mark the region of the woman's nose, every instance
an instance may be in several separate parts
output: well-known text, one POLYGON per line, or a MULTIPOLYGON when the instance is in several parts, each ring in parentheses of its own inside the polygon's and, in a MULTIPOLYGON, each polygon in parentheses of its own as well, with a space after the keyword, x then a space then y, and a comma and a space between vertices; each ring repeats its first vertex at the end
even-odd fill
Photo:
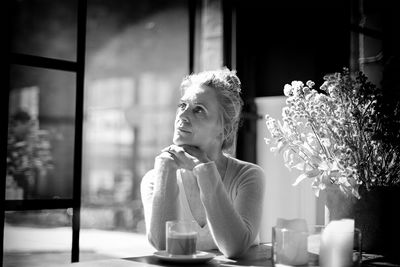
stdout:
POLYGON ((189 122, 189 119, 185 116, 181 116, 180 119, 181 121, 185 122, 189 122))
POLYGON ((186 122, 190 122, 190 118, 189 117, 190 113, 189 112, 189 108, 185 108, 187 109, 182 110, 178 113, 178 117, 181 121, 186 122))

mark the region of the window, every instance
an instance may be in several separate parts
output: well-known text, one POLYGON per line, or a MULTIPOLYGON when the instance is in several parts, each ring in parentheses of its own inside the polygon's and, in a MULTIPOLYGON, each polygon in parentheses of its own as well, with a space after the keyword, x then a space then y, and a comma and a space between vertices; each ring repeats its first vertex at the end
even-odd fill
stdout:
POLYGON ((12 146, 8 145, 6 155, 15 157, 9 160, 4 190, 2 221, 4 225, 3 266, 39 266, 112 257, 121 257, 146 254, 153 249, 148 243, 145 234, 142 204, 140 198, 140 181, 144 174, 152 168, 154 159, 161 149, 170 144, 177 101, 180 96, 179 85, 182 78, 192 70, 212 69, 223 65, 222 5, 220 0, 194 1, 181 0, 121 1, 117 5, 105 0, 72 1, 68 0, 24 0, 11 2, 9 86, 6 117, 10 125, 6 135, 14 137, 12 146))
MULTIPOLYGON (((7 166, 10 173, 7 177, 5 200, 3 265, 33 266, 38 252, 47 256, 49 264, 108 257, 124 256, 141 253, 140 249, 149 249, 145 234, 139 187, 141 178, 152 166, 154 158, 162 147, 168 145, 172 137, 172 130, 176 104, 179 97, 179 83, 189 68, 189 8, 186 0, 168 1, 123 1, 117 6, 105 1, 59 1, 34 0, 12 2, 12 31, 8 122, 15 124, 16 131, 35 136, 34 143, 29 139, 18 139, 32 147, 35 143, 35 156, 28 158, 30 166, 37 163, 29 174, 11 172, 12 166, 7 166), (22 233, 27 239, 22 242, 22 233)), ((16 156, 22 158, 25 150, 16 156)))
POLYGON ((5 193, 2 206, 3 244, 2 262, 3 266, 42 266, 48 263, 77 261, 79 257, 79 222, 81 171, 81 156, 83 104, 86 5, 85 1, 71 1, 27 0, 25 1, 10 1, 9 17, 10 33, 10 61, 8 82, 9 88, 5 105, 9 109, 4 114, 8 121, 7 156, 6 176, 1 191, 5 193), (38 261, 38 253, 44 254, 50 250, 55 252, 49 254, 48 262, 38 261))
POLYGON ((141 178, 153 167, 155 156, 159 154, 161 149, 169 145, 172 139, 174 117, 177 103, 180 96, 179 86, 182 78, 189 72, 189 12, 187 0, 163 1, 123 1, 118 6, 108 1, 96 1, 88 0, 88 12, 84 132, 83 137, 83 172, 82 181, 81 246, 88 250, 97 251, 98 257, 126 257, 154 252, 145 235, 145 228, 140 191, 141 178), (95 232, 98 242, 92 242, 93 238, 88 232, 95 232), (107 243, 102 237, 116 241, 107 243))

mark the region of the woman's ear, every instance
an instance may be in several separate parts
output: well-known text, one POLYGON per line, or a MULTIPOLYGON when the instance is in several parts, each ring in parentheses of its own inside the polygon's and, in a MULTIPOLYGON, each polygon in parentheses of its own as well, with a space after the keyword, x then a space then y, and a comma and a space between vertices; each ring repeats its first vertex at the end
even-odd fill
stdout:
POLYGON ((220 138, 221 144, 224 142, 225 135, 224 130, 224 128, 221 124, 220 130, 218 136, 219 140, 220 138))
POLYGON ((220 141, 221 141, 221 145, 224 141, 225 135, 224 122, 223 124, 224 119, 223 121, 223 117, 221 114, 220 117, 218 121, 219 131, 218 135, 217 136, 220 141))

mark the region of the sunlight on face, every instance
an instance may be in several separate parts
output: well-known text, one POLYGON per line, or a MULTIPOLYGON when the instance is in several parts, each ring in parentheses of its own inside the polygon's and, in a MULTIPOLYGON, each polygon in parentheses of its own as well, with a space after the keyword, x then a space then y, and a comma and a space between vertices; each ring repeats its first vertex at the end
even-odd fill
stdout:
POLYGON ((175 120, 175 128, 173 140, 174 144, 179 145, 189 145, 196 146, 205 151, 210 149, 221 148, 222 140, 222 127, 219 121, 219 105, 215 91, 213 89, 206 86, 199 87, 198 85, 192 85, 191 87, 187 88, 179 103, 175 120))

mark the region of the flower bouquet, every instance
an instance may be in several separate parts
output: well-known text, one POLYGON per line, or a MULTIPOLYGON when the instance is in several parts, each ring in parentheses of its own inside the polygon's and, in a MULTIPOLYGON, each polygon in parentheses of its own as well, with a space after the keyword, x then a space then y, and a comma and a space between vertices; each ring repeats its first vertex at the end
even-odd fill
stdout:
POLYGON ((282 153, 285 164, 289 169, 296 169, 302 171, 293 184, 296 185, 305 179, 313 179, 312 186, 317 197, 320 191, 332 186, 337 187, 347 196, 351 195, 360 199, 359 188, 364 187, 368 189, 377 186, 391 186, 400 184, 400 146, 398 140, 400 140, 400 106, 398 102, 389 107, 384 102, 381 90, 368 81, 365 75, 360 72, 353 76, 346 68, 340 73, 325 75, 323 84, 316 90, 314 82, 309 81, 305 84, 300 81, 294 81, 284 86, 284 94, 287 98, 286 105, 282 111, 282 121, 277 120, 266 114, 266 124, 271 137, 265 141, 272 146, 271 150, 282 153))

